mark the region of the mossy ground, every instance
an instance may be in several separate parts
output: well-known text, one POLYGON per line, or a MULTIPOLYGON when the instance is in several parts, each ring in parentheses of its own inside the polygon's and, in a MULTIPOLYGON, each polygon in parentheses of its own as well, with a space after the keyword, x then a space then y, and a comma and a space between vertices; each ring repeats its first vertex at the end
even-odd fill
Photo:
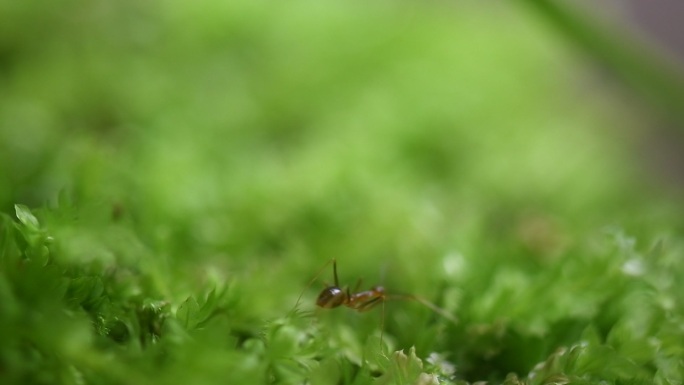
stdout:
POLYGON ((638 383, 681 384, 684 379, 684 297, 681 290, 683 238, 682 205, 644 170, 636 148, 645 114, 597 85, 597 74, 539 20, 513 5, 492 4, 312 2, 269 4, 261 1, 139 2, 89 2, 74 0, 56 6, 29 0, 2 5, 0 52, 0 219, 0 383, 35 384, 417 384, 489 381, 493 383, 638 383), (456 324, 413 301, 392 301, 371 312, 314 309, 315 294, 333 275, 328 265, 310 288, 306 285, 331 258, 337 258, 341 282, 352 286, 362 277, 364 288, 381 283, 389 292, 410 293, 429 299, 457 318, 456 324))

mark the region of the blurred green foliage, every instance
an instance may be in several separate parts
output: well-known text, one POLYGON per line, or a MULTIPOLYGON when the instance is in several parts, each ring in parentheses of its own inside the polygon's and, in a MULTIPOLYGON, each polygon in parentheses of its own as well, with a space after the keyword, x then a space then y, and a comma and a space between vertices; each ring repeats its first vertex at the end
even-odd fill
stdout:
POLYGON ((52 4, 30 0, 0 3, 0 208, 0 343, 0 383, 63 384, 251 383, 294 384, 426 384, 489 381, 497 383, 633 383, 681 384, 684 379, 684 298, 677 279, 682 275, 682 205, 646 172, 635 153, 647 114, 591 80, 590 69, 539 19, 514 5, 435 2, 293 2, 278 4, 257 1, 143 2, 65 1, 52 4), (459 319, 455 324, 417 303, 390 300, 381 310, 358 314, 346 309, 314 311, 314 295, 323 283, 333 281, 329 266, 315 274, 330 258, 337 258, 341 284, 384 285, 389 293, 412 293, 429 299, 459 319))

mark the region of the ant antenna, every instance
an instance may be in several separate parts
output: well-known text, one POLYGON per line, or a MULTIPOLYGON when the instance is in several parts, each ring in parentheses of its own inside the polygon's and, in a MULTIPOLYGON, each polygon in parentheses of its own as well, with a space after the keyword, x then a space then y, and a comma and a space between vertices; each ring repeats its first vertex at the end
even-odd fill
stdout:
POLYGON ((450 313, 429 301, 419 296, 408 294, 394 294, 386 296, 387 300, 395 299, 412 300, 417 302, 430 309, 441 316, 455 324, 458 324, 458 319, 450 313))
POLYGON ((290 313, 294 313, 298 307, 302 297, 304 294, 313 284, 318 278, 323 270, 331 263, 333 263, 335 286, 338 287, 338 279, 336 265, 336 259, 332 258, 325 263, 316 273, 314 276, 301 292, 295 304, 290 313))

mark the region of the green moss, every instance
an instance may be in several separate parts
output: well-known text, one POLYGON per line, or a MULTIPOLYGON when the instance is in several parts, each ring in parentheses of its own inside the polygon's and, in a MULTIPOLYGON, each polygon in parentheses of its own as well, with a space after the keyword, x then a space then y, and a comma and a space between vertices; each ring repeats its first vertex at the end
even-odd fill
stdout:
POLYGON ((650 113, 625 104, 612 91, 589 84, 586 68, 560 38, 550 35, 538 21, 513 5, 375 3, 320 4, 301 0, 284 6, 252 1, 181 3, 160 2, 104 4, 75 0, 54 9, 28 1, 0 6, 7 22, 0 23, 0 263, 0 383, 63 384, 251 383, 300 384, 570 383, 637 383, 678 384, 684 380, 681 277, 682 205, 640 169, 635 138, 650 113), (333 280, 329 260, 337 259, 340 284, 365 289, 381 283, 390 294, 412 294, 433 302, 452 317, 446 317, 417 301, 390 301, 368 312, 315 308, 316 292, 333 280))

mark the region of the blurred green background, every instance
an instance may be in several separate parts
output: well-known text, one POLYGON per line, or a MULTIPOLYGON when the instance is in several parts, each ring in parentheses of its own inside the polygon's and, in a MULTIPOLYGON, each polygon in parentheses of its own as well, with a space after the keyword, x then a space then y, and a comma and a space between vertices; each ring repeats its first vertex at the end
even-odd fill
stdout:
MULTIPOLYGON (((47 209, 38 217, 56 241, 52 257, 61 264, 95 264, 100 269, 130 267, 140 278, 135 295, 169 302, 174 310, 188 296, 219 282, 231 285, 236 300, 231 328, 257 331, 266 320, 285 315, 305 289, 303 308, 311 309, 319 283, 305 287, 327 260, 337 257, 342 283, 384 284, 389 291, 419 294, 462 316, 464 326, 445 338, 424 327, 433 316, 414 304, 389 303, 384 329, 397 349, 416 345, 422 358, 436 347, 450 352, 467 379, 501 378, 511 370, 523 375, 558 345, 576 340, 577 335, 614 291, 595 285, 599 276, 615 271, 591 255, 606 253, 595 242, 606 233, 632 235, 643 252, 664 237, 676 239, 684 224, 677 186, 666 184, 644 155, 643 142, 657 118, 648 105, 609 81, 610 69, 600 68, 553 29, 543 17, 518 4, 494 2, 400 2, 130 1, 114 2, 70 0, 60 2, 20 1, 0 3, 0 208, 11 215, 16 203, 47 209), (488 338, 496 338, 502 318, 518 326, 509 349, 533 345, 528 354, 491 353, 488 338), (472 337, 477 324, 483 341, 472 337)), ((356 318, 340 312, 333 316, 369 334, 378 329, 377 314, 356 318)), ((318 281, 333 281, 328 268, 318 281)))

